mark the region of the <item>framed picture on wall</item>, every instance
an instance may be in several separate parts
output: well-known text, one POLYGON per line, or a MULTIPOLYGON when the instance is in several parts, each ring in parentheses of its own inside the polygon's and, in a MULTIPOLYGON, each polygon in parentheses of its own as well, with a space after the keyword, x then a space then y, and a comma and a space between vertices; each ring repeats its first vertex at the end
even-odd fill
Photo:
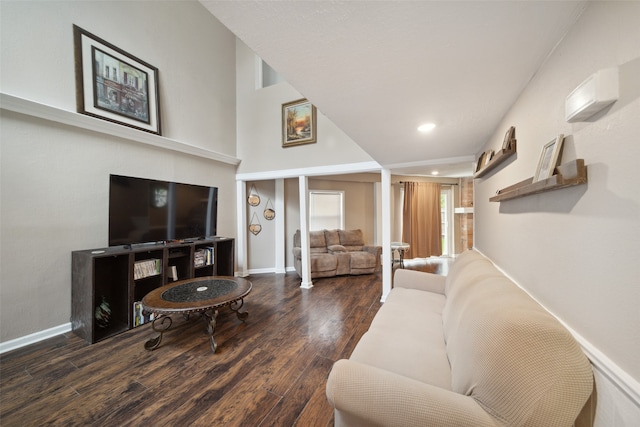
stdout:
POLYGON ((317 127, 316 122, 316 108, 306 98, 282 104, 282 146, 286 147, 314 143, 316 142, 317 127))
POLYGON ((79 27, 74 24, 73 28, 74 36, 76 90, 77 109, 79 113, 91 116, 155 134, 161 135, 158 83, 158 69, 79 27))
POLYGON ((533 181, 534 182, 544 180, 552 176, 559 160, 559 157, 562 147, 564 136, 560 133, 556 138, 544 145, 541 154, 533 181))

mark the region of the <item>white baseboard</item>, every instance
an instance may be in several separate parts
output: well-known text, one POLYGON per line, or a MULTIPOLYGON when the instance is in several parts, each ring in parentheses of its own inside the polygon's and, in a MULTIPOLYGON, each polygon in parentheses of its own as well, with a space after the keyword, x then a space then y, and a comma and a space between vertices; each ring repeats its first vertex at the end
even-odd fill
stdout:
POLYGON ((271 268, 265 268, 253 269, 249 269, 248 272, 249 275, 254 274, 267 274, 271 273, 278 274, 285 274, 288 272, 295 272, 295 268, 293 267, 287 267, 283 270, 276 269, 275 267, 271 268))
POLYGON ((8 341, 0 343, 0 354, 42 341, 67 332, 71 332, 71 323, 68 323, 54 327, 28 335, 8 341))
POLYGON ((249 269, 248 271, 249 275, 256 274, 262 274, 277 273, 275 269, 276 268, 260 268, 258 269, 249 269))

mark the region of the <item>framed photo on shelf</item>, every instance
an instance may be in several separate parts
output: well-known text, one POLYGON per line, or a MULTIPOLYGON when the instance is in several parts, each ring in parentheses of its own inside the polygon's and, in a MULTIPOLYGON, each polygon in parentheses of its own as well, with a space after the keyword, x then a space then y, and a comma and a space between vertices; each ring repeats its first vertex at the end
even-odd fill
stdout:
POLYGON ((490 149, 484 152, 484 162, 482 167, 486 167, 490 162, 492 159, 494 155, 494 150, 490 149))
POLYGON ((75 74, 76 78, 76 100, 78 112, 87 115, 159 135, 161 134, 158 82, 158 69, 100 38, 74 25, 75 74))
POLYGON ((504 139, 503 143, 502 148, 503 151, 508 149, 511 145, 511 141, 516 138, 515 137, 515 127, 511 126, 506 133, 504 139))
POLYGON ((476 165, 475 171, 476 173, 480 171, 483 167, 485 163, 486 152, 483 152, 478 159, 476 165))
POLYGON ((286 147, 314 143, 316 142, 317 129, 316 114, 316 107, 311 104, 306 98, 282 104, 282 147, 286 147))
POLYGON ((562 147, 564 136, 560 133, 556 138, 544 145, 541 154, 533 181, 536 182, 547 179, 552 176, 557 165, 562 147))

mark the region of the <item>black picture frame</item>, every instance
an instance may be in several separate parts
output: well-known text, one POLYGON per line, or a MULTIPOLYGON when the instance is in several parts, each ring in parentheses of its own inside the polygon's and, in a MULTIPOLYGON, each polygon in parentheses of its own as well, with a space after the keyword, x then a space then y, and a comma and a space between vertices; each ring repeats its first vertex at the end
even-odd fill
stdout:
POLYGON ((161 136, 161 122, 157 68, 83 29, 73 24, 75 60, 76 96, 77 109, 80 113, 161 136))

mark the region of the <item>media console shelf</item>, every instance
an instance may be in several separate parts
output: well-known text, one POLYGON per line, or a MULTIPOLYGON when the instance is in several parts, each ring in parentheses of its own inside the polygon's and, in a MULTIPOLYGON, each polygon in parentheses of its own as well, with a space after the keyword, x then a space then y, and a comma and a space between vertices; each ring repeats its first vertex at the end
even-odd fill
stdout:
POLYGON ((149 292, 172 281, 208 276, 233 276, 235 267, 234 254, 234 239, 228 238, 216 237, 194 241, 162 244, 142 244, 127 248, 122 246, 72 252, 72 312, 71 317, 72 331, 91 344, 133 328, 136 324, 135 305, 149 292))
POLYGON ((587 183, 587 169, 584 163, 584 159, 576 159, 576 160, 563 164, 557 167, 554 175, 547 179, 536 182, 533 182, 533 177, 498 191, 497 195, 490 198, 490 202, 499 202, 540 193, 583 184, 587 183))
POLYGON ((473 178, 479 178, 485 175, 494 169, 516 153, 516 140, 512 140, 507 148, 503 149, 495 154, 491 160, 483 167, 479 171, 474 174, 473 178))

